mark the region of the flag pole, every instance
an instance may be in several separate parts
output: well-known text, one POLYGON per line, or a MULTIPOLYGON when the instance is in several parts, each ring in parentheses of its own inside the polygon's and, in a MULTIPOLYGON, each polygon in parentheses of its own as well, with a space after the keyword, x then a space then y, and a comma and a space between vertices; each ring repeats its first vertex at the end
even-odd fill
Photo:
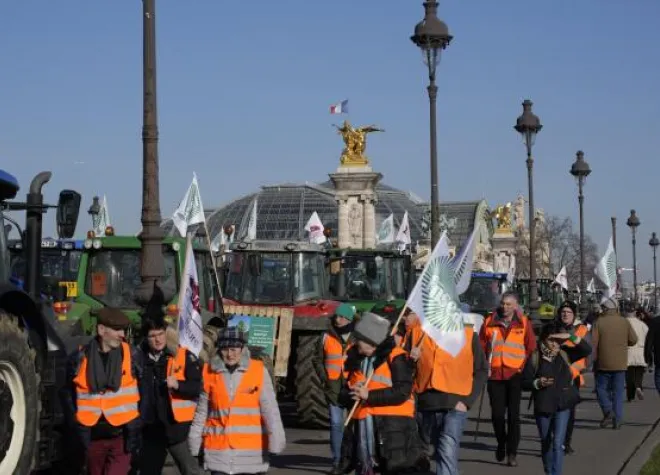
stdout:
MULTIPOLYGON (((219 297, 219 304, 222 311, 223 317, 224 315, 223 296, 218 273, 217 268, 215 256, 213 251, 209 233, 206 221, 204 218, 204 227, 206 238, 207 243, 211 257, 214 275, 218 291, 219 297)), ((225 232, 222 228, 219 232, 225 232)))

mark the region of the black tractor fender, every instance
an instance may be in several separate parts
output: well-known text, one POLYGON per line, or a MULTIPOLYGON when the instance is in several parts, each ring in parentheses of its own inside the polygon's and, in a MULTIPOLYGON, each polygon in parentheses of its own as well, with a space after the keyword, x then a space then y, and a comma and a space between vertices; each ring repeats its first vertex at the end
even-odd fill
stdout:
POLYGON ((43 353, 47 352, 47 342, 48 338, 45 320, 38 306, 28 294, 10 284, 0 284, 0 308, 17 317, 21 318, 21 324, 28 330, 31 344, 34 348, 43 353), (39 338, 34 338, 34 333, 39 338), (41 341, 33 341, 37 339, 41 341))

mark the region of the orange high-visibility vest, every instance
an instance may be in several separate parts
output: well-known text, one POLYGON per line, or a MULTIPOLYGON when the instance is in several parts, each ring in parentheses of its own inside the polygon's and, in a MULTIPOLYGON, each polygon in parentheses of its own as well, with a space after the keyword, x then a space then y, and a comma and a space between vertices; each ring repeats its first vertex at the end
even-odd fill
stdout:
POLYGON ((122 356, 123 354, 121 384, 119 390, 112 392, 90 393, 87 375, 88 357, 83 355, 78 372, 73 381, 76 392, 77 407, 76 414, 77 421, 83 426, 92 427, 99 421, 102 415, 113 426, 118 427, 126 424, 139 417, 138 404, 140 399, 137 380, 132 373, 132 364, 130 346, 126 343, 122 343, 122 356))
POLYGON ((485 334, 490 348, 492 348, 491 368, 497 368, 504 367, 521 371, 524 365, 526 357, 525 340, 525 333, 527 329, 527 317, 523 315, 520 316, 520 325, 510 327, 506 339, 503 338, 504 328, 498 325, 491 325, 494 317, 492 315, 486 318, 483 324, 485 328, 485 334))
MULTIPOLYGON (((412 392, 409 399, 397 406, 384 406, 370 407, 364 400, 358 407, 354 414, 354 419, 365 419, 367 415, 380 416, 401 416, 413 418, 415 413, 415 404, 412 392)), ((370 391, 392 387, 392 376, 390 366, 393 360, 400 355, 408 355, 405 351, 398 347, 394 347, 388 356, 387 361, 383 363, 375 369, 367 387, 370 391)), ((349 381, 351 385, 367 380, 360 370, 352 372, 349 377, 349 381)))
MULTIPOLYGON (((180 422, 189 422, 193 420, 196 409, 197 403, 196 399, 186 398, 175 393, 175 391, 169 390, 169 397, 172 410, 175 421, 180 422)), ((167 359, 167 375, 175 377, 179 381, 185 381, 186 356, 187 351, 184 347, 179 347, 175 356, 167 359)))
POLYGON ((339 339, 334 335, 327 333, 325 333, 323 339, 324 365, 327 376, 329 380, 338 380, 342 376, 346 377, 346 373, 344 370, 344 366, 348 351, 352 345, 348 344, 344 347, 339 339))
POLYGON ((403 338, 400 347, 407 351, 420 345, 425 339, 425 334, 420 323, 416 322, 410 326, 406 328, 406 332, 403 338))
POLYGON ((473 387, 474 357, 472 347, 473 327, 464 327, 466 343, 458 354, 454 357, 437 346, 431 338, 425 338, 422 344, 420 357, 417 362, 417 368, 414 386, 415 392, 420 393, 430 390, 434 390, 467 397, 472 391, 473 387))
MULTIPOLYGON (((582 387, 585 383, 583 373, 585 373, 587 368, 587 359, 586 357, 571 363, 571 372, 573 375, 573 379, 578 378, 582 387)), ((575 328, 575 335, 581 338, 585 338, 588 332, 588 328, 583 324, 578 324, 575 328)), ((564 342, 564 346, 569 347, 573 347, 576 345, 569 340, 564 342)))
POLYGON ((240 383, 232 400, 226 387, 223 374, 212 371, 208 363, 204 365, 203 374, 204 389, 208 396, 208 413, 202 435, 204 451, 208 453, 215 451, 225 451, 229 450, 262 451, 268 449, 268 435, 262 420, 260 404, 260 396, 263 388, 264 366, 262 362, 257 360, 251 360, 247 369, 241 379, 240 383))

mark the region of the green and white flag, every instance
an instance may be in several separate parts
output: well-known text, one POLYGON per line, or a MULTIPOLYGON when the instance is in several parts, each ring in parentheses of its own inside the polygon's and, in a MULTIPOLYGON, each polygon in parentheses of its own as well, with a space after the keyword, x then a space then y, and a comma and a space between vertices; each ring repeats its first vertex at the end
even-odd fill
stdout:
POLYGON ((204 223, 205 219, 203 206, 196 175, 197 174, 193 173, 193 180, 180 204, 173 214, 172 218, 173 224, 177 229, 182 237, 186 237, 188 227, 204 223))
POLYGON ((102 203, 99 212, 96 216, 93 216, 93 229, 95 237, 101 237, 105 236, 105 232, 107 227, 111 225, 106 196, 104 194, 102 203))
POLYGON ((395 230, 393 218, 393 214, 390 214, 381 224, 377 236, 377 244, 389 244, 394 242, 395 238, 395 230))

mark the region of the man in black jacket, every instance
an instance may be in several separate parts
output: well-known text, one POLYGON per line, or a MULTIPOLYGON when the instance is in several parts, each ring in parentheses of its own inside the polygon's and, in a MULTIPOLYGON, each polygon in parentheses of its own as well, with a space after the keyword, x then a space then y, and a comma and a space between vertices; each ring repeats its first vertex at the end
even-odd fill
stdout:
POLYGON ((140 412, 143 425, 143 445, 140 460, 140 475, 161 475, 168 450, 182 475, 197 475, 202 474, 197 461, 188 450, 187 439, 202 384, 200 364, 196 356, 186 349, 180 346, 173 352, 166 344, 167 326, 163 318, 150 318, 145 321, 143 332, 146 338, 140 348, 141 352, 143 373, 140 383, 140 412))

